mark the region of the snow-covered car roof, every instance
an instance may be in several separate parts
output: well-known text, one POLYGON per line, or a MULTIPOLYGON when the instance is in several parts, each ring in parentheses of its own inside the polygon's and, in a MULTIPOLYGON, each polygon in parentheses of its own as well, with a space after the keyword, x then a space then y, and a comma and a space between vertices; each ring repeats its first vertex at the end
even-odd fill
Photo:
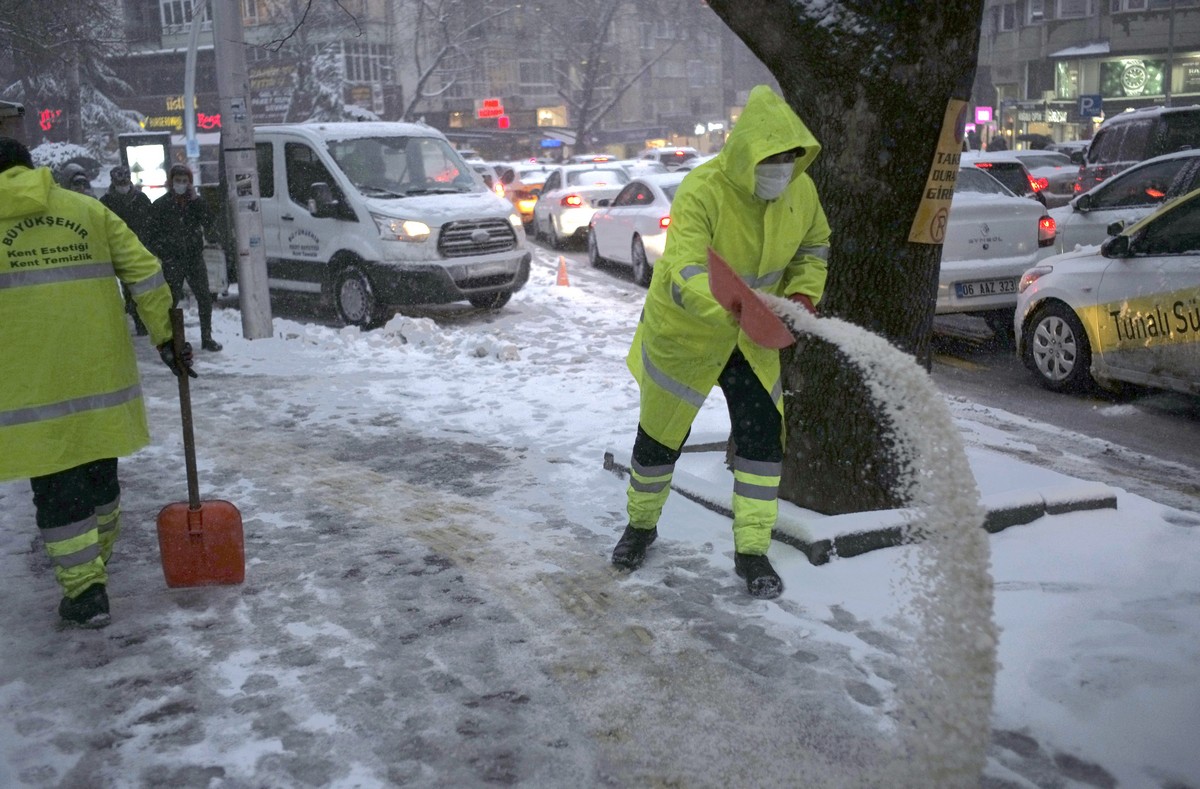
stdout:
POLYGON ((304 136, 313 136, 323 140, 337 140, 382 137, 410 136, 433 137, 446 139, 442 133, 434 127, 420 123, 396 122, 330 122, 291 124, 267 124, 256 126, 256 130, 292 132, 304 136))

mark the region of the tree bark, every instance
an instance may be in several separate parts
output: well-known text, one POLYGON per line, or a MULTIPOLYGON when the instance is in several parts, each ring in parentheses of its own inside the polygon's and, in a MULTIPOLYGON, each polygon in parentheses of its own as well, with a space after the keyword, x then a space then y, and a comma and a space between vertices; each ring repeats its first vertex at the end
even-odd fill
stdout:
MULTIPOLYGON (((953 3, 931 0, 898 3, 864 0, 824 5, 819 18, 803 5, 787 0, 710 0, 709 5, 770 69, 787 100, 822 143, 822 152, 810 169, 832 228, 828 286, 819 310, 879 333, 928 368, 941 246, 910 243, 908 238, 933 160, 949 99, 969 100, 976 64, 983 0, 953 3)), ((894 467, 888 460, 886 431, 854 372, 828 343, 802 342, 783 359, 786 421, 788 432, 781 497, 809 509, 829 514, 904 506, 894 486, 894 467)))

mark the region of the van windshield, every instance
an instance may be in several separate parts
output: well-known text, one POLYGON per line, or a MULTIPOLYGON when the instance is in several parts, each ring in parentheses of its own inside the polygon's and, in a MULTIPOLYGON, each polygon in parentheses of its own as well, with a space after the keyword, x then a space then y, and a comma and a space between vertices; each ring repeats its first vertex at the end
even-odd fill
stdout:
POLYGON ((477 192, 484 189, 479 180, 447 142, 436 137, 406 136, 370 137, 329 141, 328 146, 329 153, 355 187, 367 197, 401 197, 424 194, 477 192))

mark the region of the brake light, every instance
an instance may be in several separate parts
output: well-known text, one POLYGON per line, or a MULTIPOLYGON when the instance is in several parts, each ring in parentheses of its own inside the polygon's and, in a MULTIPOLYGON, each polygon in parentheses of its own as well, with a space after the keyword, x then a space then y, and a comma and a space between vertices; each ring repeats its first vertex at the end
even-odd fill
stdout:
POLYGON ((1056 235, 1056 223, 1054 219, 1048 215, 1043 215, 1038 222, 1038 241, 1039 247, 1044 247, 1051 246, 1054 242, 1056 235))
POLYGON ((1048 188, 1049 183, 1047 178, 1035 178, 1030 174, 1030 180, 1031 186, 1035 192, 1038 192, 1048 188))
POLYGON ((581 207, 583 204, 583 198, 577 194, 571 194, 563 197, 561 200, 561 205, 565 207, 581 207))
POLYGON ((982 169, 990 169, 992 166, 992 164, 988 162, 975 162, 975 166, 982 169))
POLYGON ((1156 200, 1164 198, 1166 193, 1160 190, 1153 187, 1148 187, 1145 191, 1148 196, 1156 200))
POLYGON ((660 218, 659 223, 660 228, 664 229, 664 230, 668 228, 670 224, 670 216, 668 215, 660 218))

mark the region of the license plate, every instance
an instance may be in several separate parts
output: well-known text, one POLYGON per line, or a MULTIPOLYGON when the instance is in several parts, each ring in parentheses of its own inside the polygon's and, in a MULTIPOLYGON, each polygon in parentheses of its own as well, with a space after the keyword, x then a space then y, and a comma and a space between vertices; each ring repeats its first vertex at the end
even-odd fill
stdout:
POLYGON ((956 294, 958 298, 968 298, 1017 293, 1018 278, 1005 278, 1007 279, 985 280, 955 283, 956 294))

